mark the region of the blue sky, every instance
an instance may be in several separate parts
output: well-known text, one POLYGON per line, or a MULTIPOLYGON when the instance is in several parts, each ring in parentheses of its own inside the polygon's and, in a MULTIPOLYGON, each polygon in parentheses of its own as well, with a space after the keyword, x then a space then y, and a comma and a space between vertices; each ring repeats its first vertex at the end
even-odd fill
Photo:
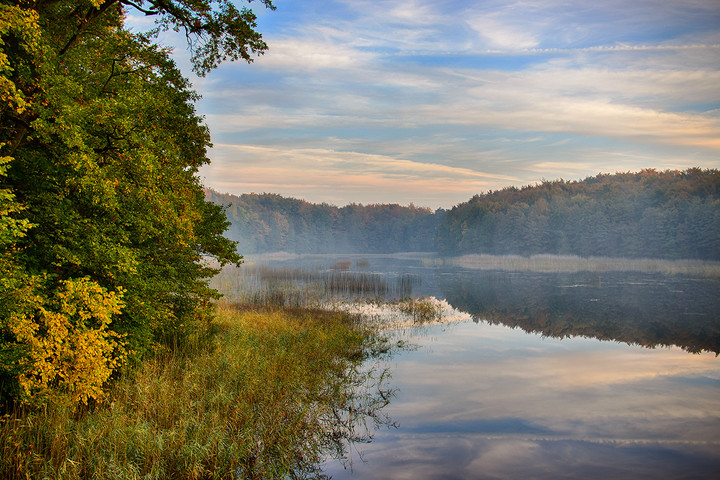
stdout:
MULTIPOLYGON (((175 52, 179 64, 203 98, 198 105, 213 136, 212 164, 200 170, 206 186, 233 194, 269 192, 342 206, 348 203, 395 203, 448 208, 488 189, 532 184, 545 179, 581 179, 595 174, 646 169, 720 168, 720 0, 590 0, 586 1, 544 0, 495 1, 275 0, 277 11, 264 11, 258 1, 249 4, 259 15, 259 28, 271 50, 251 64, 228 62, 202 79, 191 75, 184 46, 179 42, 175 52)), ((162 41, 172 45, 175 40, 167 35, 162 41)), ((130 24, 140 25, 141 19, 130 18, 130 24)))

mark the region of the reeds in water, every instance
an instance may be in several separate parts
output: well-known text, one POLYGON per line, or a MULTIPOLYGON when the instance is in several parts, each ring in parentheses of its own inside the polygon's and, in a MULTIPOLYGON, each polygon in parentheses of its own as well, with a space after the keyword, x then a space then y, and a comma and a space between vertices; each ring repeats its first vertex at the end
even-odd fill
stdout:
POLYGON ((402 300, 398 303, 398 307, 401 312, 412 317, 415 323, 430 323, 440 321, 442 317, 443 305, 435 299, 426 297, 426 298, 411 299, 411 298, 402 300))
POLYGON ((569 255, 534 255, 527 257, 516 255, 486 255, 468 255, 445 259, 444 264, 460 267, 474 269, 569 273, 585 271, 593 272, 628 271, 647 273, 657 273, 669 275, 687 275, 703 277, 720 277, 720 262, 697 260, 672 260, 645 258, 580 257, 569 255))
POLYGON ((371 299, 394 299, 410 297, 414 288, 421 285, 421 276, 411 274, 402 274, 393 277, 379 273, 363 271, 349 271, 342 268, 332 268, 327 270, 298 268, 274 268, 266 266, 244 266, 240 268, 226 268, 214 279, 212 285, 220 291, 228 299, 256 305, 302 307, 317 307, 358 298, 371 299))

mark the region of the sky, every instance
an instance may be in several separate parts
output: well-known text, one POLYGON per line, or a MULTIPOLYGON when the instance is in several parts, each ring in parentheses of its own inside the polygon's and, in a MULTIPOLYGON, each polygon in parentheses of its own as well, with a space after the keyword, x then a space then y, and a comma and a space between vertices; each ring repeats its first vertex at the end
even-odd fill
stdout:
MULTIPOLYGON (((248 4, 258 14, 258 28, 270 49, 252 63, 228 62, 201 79, 191 74, 186 47, 179 39, 166 35, 160 41, 172 47, 179 66, 202 97, 197 106, 212 134, 211 164, 199 171, 205 185, 223 193, 273 193, 332 205, 390 203, 446 209, 486 191, 556 179, 578 180, 599 174, 653 169, 720 168, 720 0, 521 0, 515 1, 431 0, 275 0, 276 11, 265 10, 259 1, 248 4)), ((131 15, 127 24, 140 29, 146 20, 131 15)))

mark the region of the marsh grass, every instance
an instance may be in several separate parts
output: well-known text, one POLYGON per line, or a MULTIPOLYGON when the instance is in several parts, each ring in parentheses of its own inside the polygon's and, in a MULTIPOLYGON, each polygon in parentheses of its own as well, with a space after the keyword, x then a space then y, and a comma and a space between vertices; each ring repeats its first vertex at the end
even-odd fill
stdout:
POLYGON ((438 322, 442 319, 443 305, 438 301, 431 297, 425 297, 421 298, 408 298, 397 302, 398 309, 403 313, 412 317, 413 321, 420 324, 427 323, 438 322))
POLYGON ((329 269, 290 268, 286 267, 275 268, 264 265, 244 265, 240 268, 228 267, 222 270, 218 276, 214 278, 212 286, 228 298, 253 305, 321 308, 339 302, 360 298, 367 299, 393 299, 409 297, 415 287, 421 285, 421 276, 412 274, 402 274, 391 277, 379 273, 364 271, 349 271, 350 264, 346 262, 337 267, 338 261, 329 269))
POLYGON ((215 321, 180 345, 164 349, 117 380, 107 402, 78 412, 62 407, 62 401, 40 410, 17 411, 0 422, 0 479, 242 479, 305 478, 319 476, 316 465, 328 455, 342 457, 349 442, 367 440, 377 425, 392 423, 381 414, 392 394, 385 386, 385 372, 367 366, 366 358, 388 352, 387 340, 369 330, 354 316, 339 312, 220 305, 215 321))

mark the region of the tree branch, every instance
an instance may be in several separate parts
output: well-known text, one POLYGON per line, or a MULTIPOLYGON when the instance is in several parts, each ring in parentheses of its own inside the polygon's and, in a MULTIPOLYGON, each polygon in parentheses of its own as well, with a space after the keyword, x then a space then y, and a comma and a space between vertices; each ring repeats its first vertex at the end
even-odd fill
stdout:
POLYGON ((143 13, 147 16, 152 16, 160 14, 160 10, 150 10, 143 8, 139 5, 136 3, 129 0, 120 0, 120 3, 124 5, 130 6, 143 13))
MULTIPOLYGON (((97 8, 93 8, 89 9, 84 18, 80 20, 80 24, 76 31, 64 47, 58 52, 58 56, 62 56, 79 41, 80 35, 91 25, 93 20, 102 14, 113 5, 119 2, 119 0, 107 0, 97 8)), ((77 10, 73 13, 77 12, 77 10)))

